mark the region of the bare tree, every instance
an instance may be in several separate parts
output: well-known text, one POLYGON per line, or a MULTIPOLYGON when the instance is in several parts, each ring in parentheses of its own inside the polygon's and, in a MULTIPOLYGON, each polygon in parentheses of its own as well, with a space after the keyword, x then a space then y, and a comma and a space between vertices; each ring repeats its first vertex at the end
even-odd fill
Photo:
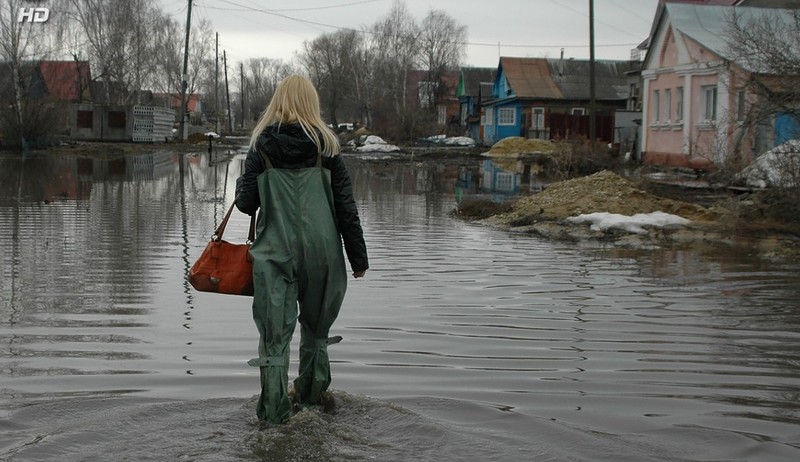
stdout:
MULTIPOLYGON (((183 27, 163 13, 155 3, 144 0, 70 0, 71 13, 85 42, 84 47, 87 51, 95 79, 103 82, 104 100, 121 104, 132 102, 137 90, 152 88, 167 92, 180 91, 183 53, 183 27), (114 92, 115 87, 122 91, 114 92)), ((202 21, 192 28, 189 77, 189 95, 194 91, 194 86, 202 73, 208 71, 208 62, 213 40, 209 21, 202 21)))
POLYGON ((348 57, 352 71, 352 95, 357 114, 356 120, 369 127, 373 125, 373 112, 376 96, 382 83, 377 79, 378 71, 377 65, 380 53, 373 35, 366 32, 361 34, 362 38, 358 47, 352 50, 348 57))
POLYGON ((153 30, 153 37, 157 51, 153 58, 156 67, 151 88, 160 93, 180 93, 182 84, 181 73, 182 68, 183 42, 182 38, 184 33, 182 27, 178 22, 167 16, 158 17, 153 30))
POLYGON ((128 11, 127 2, 123 0, 70 0, 73 16, 80 27, 87 42, 89 58, 93 66, 93 74, 95 79, 101 79, 104 83, 105 100, 111 102, 123 96, 121 95, 112 95, 111 81, 116 81, 121 83, 127 67, 125 44, 128 31, 128 22, 124 20, 124 12, 128 11))
POLYGON ((378 59, 378 78, 384 82, 384 86, 379 98, 393 106, 393 114, 388 117, 405 117, 408 99, 408 75, 418 61, 420 29, 415 20, 410 14, 404 2, 396 0, 389 14, 376 22, 372 27, 375 49, 379 50, 378 59))
POLYGON ((322 105, 328 119, 336 126, 338 122, 339 109, 352 91, 353 70, 351 56, 360 46, 361 36, 357 31, 348 29, 329 34, 325 34, 309 42, 305 42, 303 52, 300 56, 300 61, 307 71, 319 92, 322 105))
POLYGON ((428 82, 434 83, 426 88, 432 93, 427 96, 435 104, 443 94, 447 92, 446 84, 444 78, 447 74, 458 69, 466 53, 467 27, 459 24, 443 10, 431 10, 421 23, 420 46, 420 56, 423 69, 427 70, 428 82))
POLYGON ((280 60, 265 58, 251 58, 245 62, 245 78, 247 85, 245 92, 246 102, 250 114, 254 117, 258 117, 265 109, 272 97, 279 82, 284 78, 293 73, 292 66, 280 60))
MULTIPOLYGON (((185 26, 165 15, 159 17, 152 29, 152 38, 156 50, 151 58, 154 64, 154 71, 150 85, 152 89, 157 92, 177 97, 181 94, 185 31, 185 26)), ((215 65, 214 58, 214 34, 208 21, 202 20, 191 28, 187 78, 187 97, 198 93, 213 94, 215 65)))
POLYGON ((757 160, 752 167, 763 168, 769 173, 764 176, 765 182, 774 188, 764 194, 764 216, 796 223, 800 212, 800 157, 797 153, 797 145, 800 138, 800 10, 743 10, 733 10, 728 21, 725 37, 730 58, 742 67, 749 76, 743 89, 749 95, 747 117, 739 121, 741 137, 748 130, 755 133, 757 154, 776 145, 777 130, 776 121, 782 119, 791 128, 793 133, 782 133, 785 138, 794 138, 794 147, 775 147, 769 155, 757 160))
POLYGON ((210 22, 204 19, 200 21, 192 29, 190 36, 190 50, 188 62, 188 80, 187 95, 202 94, 210 94, 212 88, 201 87, 202 82, 210 82, 213 77, 215 68, 214 59, 214 34, 210 22))
POLYGON ((413 138, 436 126, 435 116, 438 102, 449 90, 445 76, 459 67, 465 53, 467 29, 441 10, 433 10, 418 24, 408 11, 404 2, 396 0, 387 16, 378 20, 372 27, 370 45, 375 51, 375 80, 385 84, 376 94, 373 105, 378 127, 393 132, 398 136, 413 138), (409 77, 412 71, 424 73, 418 88, 409 88, 409 77))
MULTIPOLYGON (((750 96, 749 104, 748 121, 754 124, 765 125, 765 119, 771 119, 778 113, 794 116, 796 122, 800 127, 800 65, 800 10, 761 10, 757 13, 743 15, 735 9, 729 18, 725 37, 731 58, 749 73, 749 78, 744 87, 750 96)), ((800 138, 800 132, 796 134, 800 138)))
POLYGON ((30 3, 19 0, 0 0, 0 56, 3 77, 0 77, 0 95, 6 103, 0 111, 0 131, 4 131, 23 148, 27 147, 29 141, 47 133, 48 125, 46 119, 44 88, 36 88, 33 80, 35 73, 36 61, 46 56, 50 50, 48 46, 48 27, 43 23, 20 21, 20 9, 30 7, 30 3))

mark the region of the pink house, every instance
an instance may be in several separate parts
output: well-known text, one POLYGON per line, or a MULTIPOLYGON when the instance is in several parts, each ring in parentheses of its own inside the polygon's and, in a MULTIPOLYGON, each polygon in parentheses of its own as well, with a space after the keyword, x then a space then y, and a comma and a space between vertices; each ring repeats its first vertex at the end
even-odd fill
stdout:
POLYGON ((742 162, 747 163, 761 150, 774 146, 776 141, 774 134, 766 142, 763 130, 759 133, 749 124, 743 123, 750 106, 758 103, 745 87, 752 74, 729 58, 728 47, 724 37, 730 15, 735 7, 737 14, 753 17, 767 12, 790 17, 790 10, 675 3, 666 3, 659 9, 650 39, 650 46, 643 65, 642 151, 644 163, 706 170, 721 166, 735 153, 742 162))

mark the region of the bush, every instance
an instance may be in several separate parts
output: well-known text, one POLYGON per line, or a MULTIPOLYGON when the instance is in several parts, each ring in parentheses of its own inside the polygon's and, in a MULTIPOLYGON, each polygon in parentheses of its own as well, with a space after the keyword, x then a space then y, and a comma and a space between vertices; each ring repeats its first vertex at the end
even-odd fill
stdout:
POLYGON ((589 175, 604 170, 612 169, 618 165, 617 153, 602 142, 596 142, 594 155, 592 155, 590 143, 585 139, 574 141, 559 142, 553 155, 553 176, 564 178, 589 175))
POLYGON ((474 219, 478 220, 487 218, 496 215, 510 212, 512 208, 511 204, 507 202, 497 202, 490 199, 464 199, 459 203, 455 213, 456 216, 467 219, 474 219))

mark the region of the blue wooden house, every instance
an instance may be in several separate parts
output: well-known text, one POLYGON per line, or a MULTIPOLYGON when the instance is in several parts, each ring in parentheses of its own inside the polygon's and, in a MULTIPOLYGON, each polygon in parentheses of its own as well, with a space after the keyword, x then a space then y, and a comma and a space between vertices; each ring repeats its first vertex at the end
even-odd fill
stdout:
MULTIPOLYGON (((589 132, 590 93, 589 60, 501 57, 494 80, 491 99, 483 103, 484 121, 482 143, 489 146, 506 137, 519 136, 538 139, 566 139, 572 137, 587 137, 589 132)), ((637 67, 638 62, 597 60, 595 64, 595 101, 597 128, 596 134, 599 139, 610 142, 614 140, 614 113, 618 110, 625 110, 629 94, 627 72, 637 67)))
POLYGON ((460 70, 458 84, 456 93, 460 103, 460 114, 459 121, 463 134, 477 140, 482 140, 481 120, 482 112, 481 103, 492 99, 492 88, 494 84, 496 68, 487 68, 465 67, 460 70))

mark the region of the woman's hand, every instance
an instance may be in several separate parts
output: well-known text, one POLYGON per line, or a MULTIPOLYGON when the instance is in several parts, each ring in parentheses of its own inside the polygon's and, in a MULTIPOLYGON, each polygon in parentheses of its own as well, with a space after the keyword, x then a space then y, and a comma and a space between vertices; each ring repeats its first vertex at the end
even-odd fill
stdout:
POLYGON ((352 273, 355 279, 356 278, 360 278, 365 276, 366 270, 362 271, 355 271, 352 273))

